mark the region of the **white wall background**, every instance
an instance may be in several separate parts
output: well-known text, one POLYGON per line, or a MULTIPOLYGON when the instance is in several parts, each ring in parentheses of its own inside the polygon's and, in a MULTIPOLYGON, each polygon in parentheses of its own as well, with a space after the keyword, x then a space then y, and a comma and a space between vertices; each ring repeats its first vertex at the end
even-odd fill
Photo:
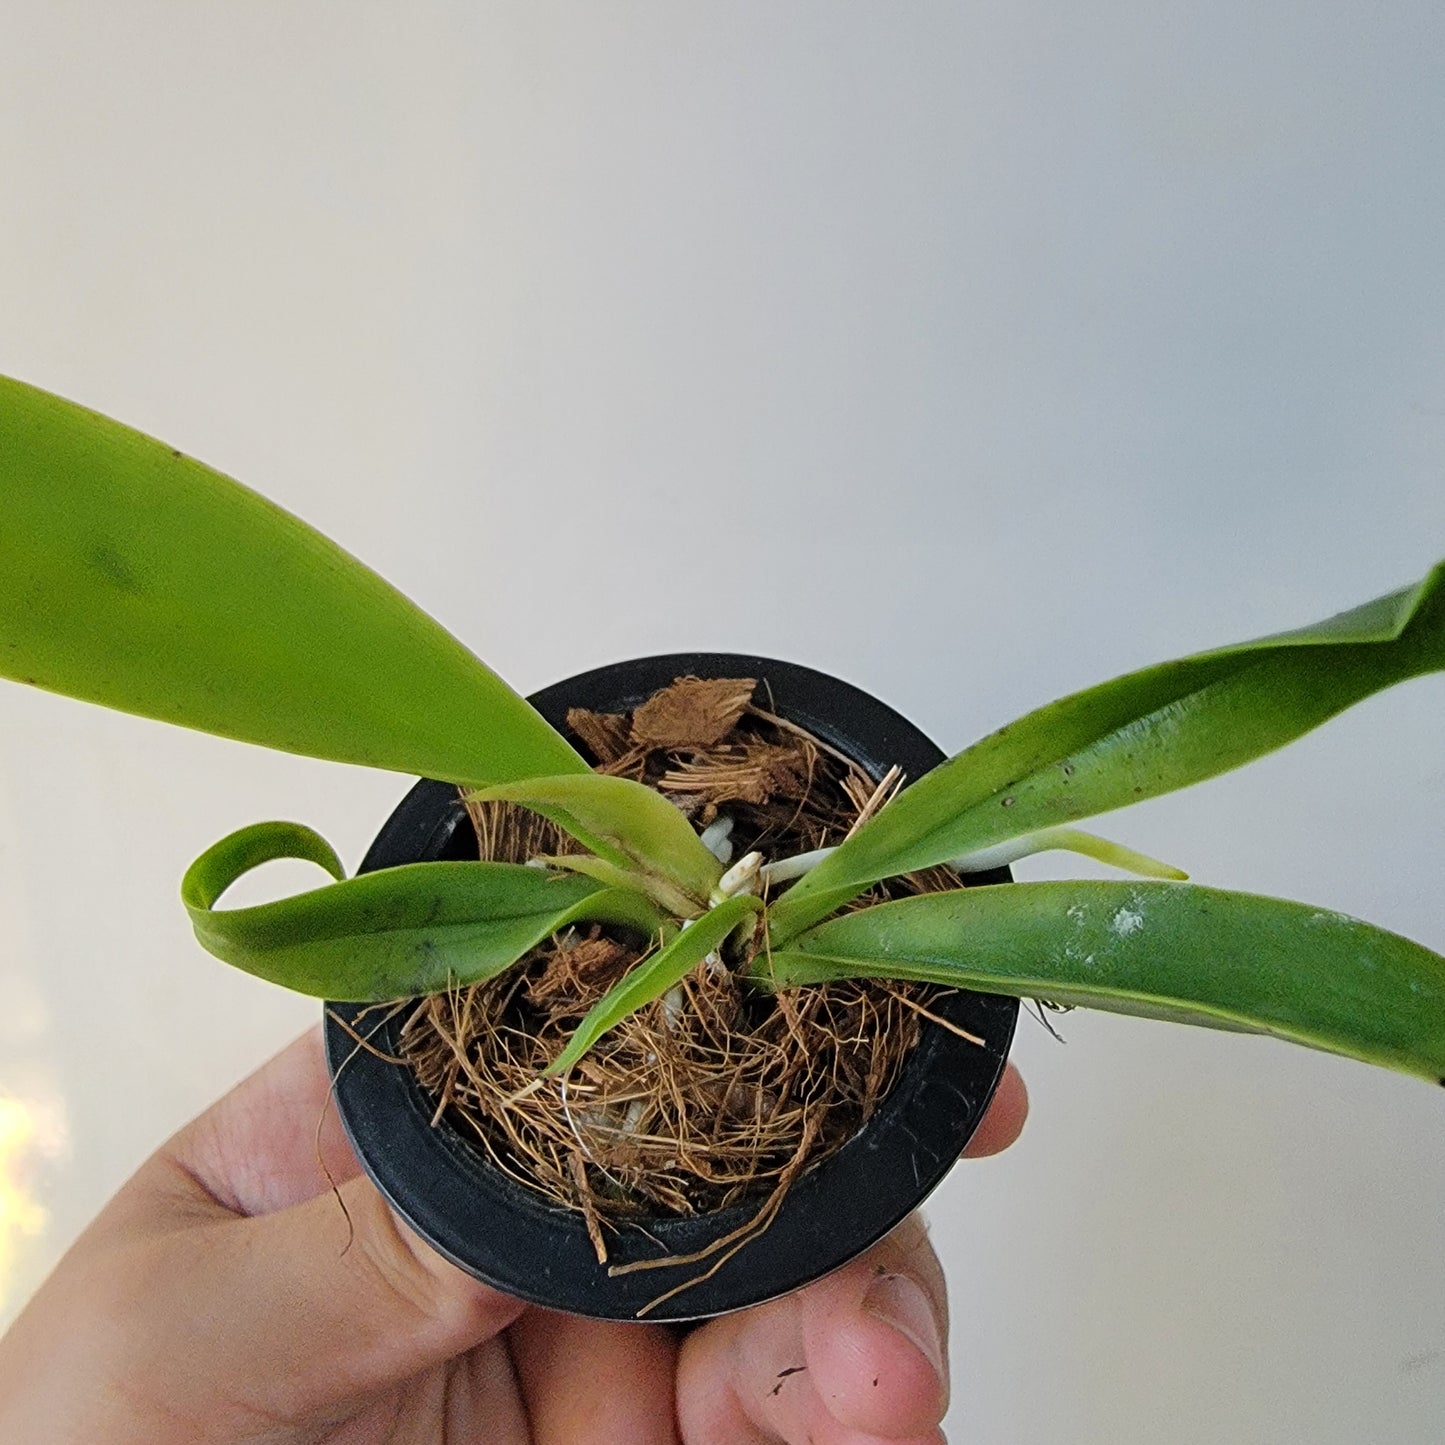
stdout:
MULTIPOLYGON (((1445 547, 1445 12, 1429 1, 952 4, 139 3, 9 0, 0 16, 0 368, 132 422, 254 484, 380 568, 524 690, 614 657, 702 645, 772 653, 836 671, 887 698, 953 748, 1048 697, 1162 657, 1311 620, 1417 578, 1445 547)), ((955 1171, 931 1212, 954 1282, 955 1438, 1013 1444, 1438 1441, 1445 1402, 1445 1099, 1422 1084, 1266 1042, 1074 1014, 1061 1047, 1025 1020, 1016 1052, 1033 1086, 1034 1120, 1010 1155, 955 1171)), ((313 1008, 227 971, 193 946, 174 893, 184 863, 227 829, 265 815, 307 818, 355 859, 404 783, 179 733, 8 686, 0 688, 0 1320, 149 1147, 309 1021, 313 1008)), ((1432 678, 1365 705, 1289 752, 1203 789, 1120 814, 1111 831, 1210 882, 1329 903, 1445 949, 1445 680, 1432 678)))

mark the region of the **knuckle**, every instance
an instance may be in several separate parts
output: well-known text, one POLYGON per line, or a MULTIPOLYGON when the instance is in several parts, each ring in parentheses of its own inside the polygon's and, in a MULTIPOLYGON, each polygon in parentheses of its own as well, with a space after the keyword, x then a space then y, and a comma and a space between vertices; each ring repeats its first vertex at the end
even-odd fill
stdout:
POLYGON ((367 1268, 382 1289, 400 1309, 450 1339, 488 1332, 495 1310, 495 1292, 469 1277, 434 1252, 399 1220, 378 1195, 364 1230, 359 1230, 357 1241, 367 1268))

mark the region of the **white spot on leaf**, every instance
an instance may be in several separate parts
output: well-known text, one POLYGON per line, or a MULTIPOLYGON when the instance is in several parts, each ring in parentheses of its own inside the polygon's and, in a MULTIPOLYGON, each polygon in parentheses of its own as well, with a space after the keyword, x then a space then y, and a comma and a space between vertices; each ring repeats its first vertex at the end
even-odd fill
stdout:
POLYGON ((1143 914, 1121 907, 1114 915, 1110 925, 1113 932, 1120 937, 1129 937, 1140 931, 1144 926, 1143 914))

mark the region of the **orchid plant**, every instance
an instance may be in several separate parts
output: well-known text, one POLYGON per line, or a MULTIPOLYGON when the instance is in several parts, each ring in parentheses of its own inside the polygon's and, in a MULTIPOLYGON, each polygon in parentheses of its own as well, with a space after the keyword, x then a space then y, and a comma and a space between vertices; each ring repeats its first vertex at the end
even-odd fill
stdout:
POLYGON ((702 960, 723 956, 759 990, 791 988, 858 976, 921 981, 1272 1035, 1445 1083, 1445 959, 1402 937, 1324 908, 1191 884, 1177 871, 1071 826, 1078 821, 1218 775, 1284 745, 1374 692, 1445 666, 1445 563, 1419 583, 1309 627, 1147 668, 1046 705, 986 737, 902 789, 838 847, 792 858, 746 857, 729 868, 669 799, 637 782, 595 773, 568 741, 449 633, 354 558, 262 497, 164 444, 23 383, 0 380, 0 675, 93 702, 277 749, 437 778, 546 816, 584 851, 522 864, 456 860, 396 867, 348 879, 327 841, 297 822, 258 823, 218 841, 186 871, 181 892, 201 944, 223 960, 280 985, 331 1000, 368 1001, 426 994, 494 976, 571 922, 594 921, 651 939, 650 949, 584 1020, 548 1072, 562 1072, 631 1011, 664 994, 702 960), (869 905, 863 897, 878 881, 944 864, 969 873, 1053 848, 1076 849, 1143 876, 1122 881, 1050 881, 969 887, 869 905), (314 861, 336 881, 259 907, 218 909, 224 891, 246 871, 279 856, 314 861))

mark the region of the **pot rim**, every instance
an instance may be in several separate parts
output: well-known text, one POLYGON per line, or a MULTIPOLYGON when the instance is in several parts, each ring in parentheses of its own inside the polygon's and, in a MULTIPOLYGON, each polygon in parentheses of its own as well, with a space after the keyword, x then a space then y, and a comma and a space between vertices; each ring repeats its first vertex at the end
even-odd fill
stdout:
MULTIPOLYGON (((630 1320, 661 1294, 710 1270, 713 1260, 612 1276, 598 1263, 581 1212, 563 1209, 508 1175, 445 1118, 433 1126, 434 1104, 410 1071, 357 1047, 341 1021, 366 1035, 383 1054, 395 1053, 398 1018, 376 1025, 361 1004, 327 1004, 325 1023, 327 1054, 342 1123, 362 1165, 398 1215, 437 1251, 476 1278, 537 1305, 598 1318, 630 1320)), ((1019 1010, 1016 999, 958 991, 940 998, 933 1011, 986 1042, 982 1048, 929 1021, 896 1086, 854 1138, 794 1181, 769 1227, 716 1269, 645 1316, 649 1322, 679 1322, 721 1314, 785 1294, 841 1266, 889 1232, 940 1183, 977 1127, 1002 1075, 1019 1010)), ((914 779, 944 759, 935 744, 897 712, 850 684, 807 667, 746 654, 689 652, 657 655, 598 667, 541 690, 529 701, 565 733, 568 707, 625 712, 680 676, 755 677, 770 708, 852 757, 876 779, 896 762, 914 779)), ((443 856, 465 856, 465 813, 453 786, 424 779, 413 786, 383 827, 361 865, 361 871, 443 856)), ((649 1218, 617 1227, 608 1241, 612 1264, 690 1254, 746 1221, 759 1207, 757 1201, 695 1218, 649 1218)), ((1006 869, 978 878, 980 882, 1005 881, 1006 869)))

